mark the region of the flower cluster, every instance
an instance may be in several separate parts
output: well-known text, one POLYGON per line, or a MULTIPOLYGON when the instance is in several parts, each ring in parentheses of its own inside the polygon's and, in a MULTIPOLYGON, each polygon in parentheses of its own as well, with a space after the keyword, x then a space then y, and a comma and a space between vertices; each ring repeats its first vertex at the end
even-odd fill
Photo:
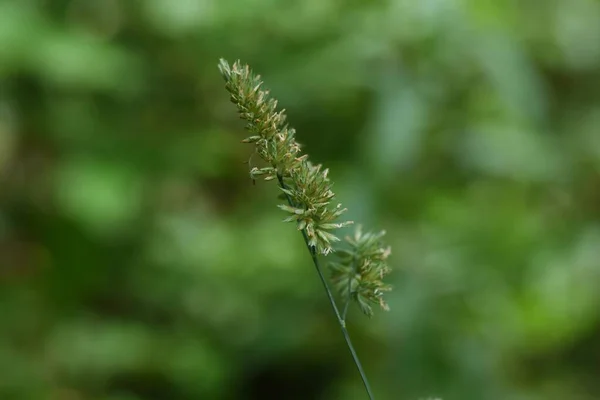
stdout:
POLYGON ((359 306, 362 312, 368 316, 373 314, 370 304, 378 304, 385 310, 389 309, 383 298, 384 293, 392 288, 383 282, 383 279, 391 270, 387 264, 387 259, 391 253, 390 247, 384 247, 381 239, 385 235, 385 231, 377 233, 363 233, 361 227, 358 226, 353 237, 345 237, 349 249, 337 250, 338 261, 329 263, 331 278, 337 290, 343 297, 355 301, 359 306))
POLYGON ((232 102, 237 106, 241 118, 247 121, 246 129, 252 134, 243 142, 255 144, 257 154, 269 165, 262 168, 253 167, 250 171, 252 179, 263 175, 265 180, 278 179, 282 190, 288 199, 289 204, 278 206, 291 215, 285 221, 297 223, 297 228, 305 232, 309 245, 319 253, 328 254, 333 251, 332 243, 340 240, 329 231, 348 225, 352 222, 337 222, 338 217, 346 211, 341 205, 329 206, 335 195, 331 189, 331 184, 328 178, 328 170, 322 170, 321 166, 310 163, 307 155, 302 155, 300 146, 295 139, 295 130, 285 123, 285 110, 277 111, 277 101, 269 97, 268 91, 261 90, 262 82, 259 76, 254 76, 248 66, 242 66, 239 61, 230 66, 224 59, 219 62, 219 68, 226 81, 226 89, 230 92, 232 102))
POLYGON ((230 99, 237 107, 241 118, 247 121, 246 129, 252 134, 242 142, 254 144, 258 155, 270 166, 263 168, 252 168, 250 172, 252 179, 264 175, 265 180, 275 179, 278 175, 288 178, 292 171, 299 169, 306 160, 307 156, 301 156, 300 146, 295 139, 295 130, 284 123, 286 119, 285 110, 277 111, 277 100, 270 98, 268 90, 261 90, 262 82, 259 75, 254 75, 248 66, 242 66, 239 61, 230 67, 226 60, 220 59, 219 68, 226 82, 225 86, 230 95, 230 99))
MULTIPOLYGON (((269 92, 262 89, 262 82, 259 75, 254 75, 247 65, 242 66, 239 60, 231 66, 221 58, 219 68, 226 82, 226 88, 231 95, 230 99, 237 107, 241 118, 247 122, 246 128, 251 134, 243 142, 254 144, 256 152, 267 166, 261 168, 252 167, 249 174, 253 180, 261 176, 266 180, 277 180, 287 203, 278 207, 289 214, 285 222, 296 222, 298 230, 303 232, 310 250, 325 255, 333 252, 332 244, 341 240, 330 231, 349 225, 352 221, 338 222, 339 217, 347 210, 340 205, 331 205, 335 195, 331 189, 332 185, 328 177, 328 170, 319 165, 313 165, 306 154, 302 155, 301 146, 295 141, 295 130, 286 124, 285 110, 277 111, 277 101, 269 97, 269 92)), ((391 251, 382 247, 380 240, 383 234, 363 234, 359 227, 353 239, 347 238, 350 250, 339 250, 339 261, 331 264, 332 278, 341 294, 347 299, 357 301, 362 311, 368 315, 373 314, 369 303, 377 303, 387 310, 387 305, 383 302, 382 295, 389 287, 382 283, 382 279, 389 271, 385 261, 391 251)))

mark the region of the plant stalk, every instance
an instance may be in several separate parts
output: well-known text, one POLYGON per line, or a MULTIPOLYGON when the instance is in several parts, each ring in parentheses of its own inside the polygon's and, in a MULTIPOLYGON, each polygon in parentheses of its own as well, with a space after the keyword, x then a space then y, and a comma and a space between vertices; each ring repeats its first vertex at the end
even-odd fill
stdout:
MULTIPOLYGON (((358 370, 368 396, 370 400, 375 400, 369 384, 368 380, 358 356, 355 350, 346 327, 345 319, 346 309, 344 313, 344 318, 341 316, 332 293, 321 269, 315 247, 310 245, 305 229, 301 230, 304 240, 320 279, 322 283, 343 335, 354 362, 358 370)), ((277 176, 279 184, 282 188, 287 189, 282 176, 279 173, 277 176)), ((295 206, 288 194, 285 195, 290 206, 294 207, 295 206)))
MULTIPOLYGON (((345 321, 346 319, 348 308, 351 301, 352 291, 352 278, 348 278, 348 284, 347 288, 348 292, 347 298, 345 303, 342 315, 342 319, 345 321)), ((356 266, 357 262, 353 257, 352 267, 353 273, 356 274, 356 266)))

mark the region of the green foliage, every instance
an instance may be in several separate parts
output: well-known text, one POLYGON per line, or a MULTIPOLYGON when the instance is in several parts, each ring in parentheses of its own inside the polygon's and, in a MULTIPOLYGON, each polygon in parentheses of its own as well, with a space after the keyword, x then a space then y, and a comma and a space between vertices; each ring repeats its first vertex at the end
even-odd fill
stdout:
MULTIPOLYGON (((219 57, 243 59, 262 74, 301 135, 302 150, 331 169, 332 189, 348 210, 342 217, 386 230, 394 273, 385 278, 395 289, 384 296, 391 309, 384 316, 351 326, 352 337, 379 400, 434 398, 470 400, 588 400, 600 398, 599 368, 600 186, 600 2, 593 0, 548 1, 414 0, 364 1, 219 1, 17 0, 0 2, 0 399, 156 400, 297 398, 352 399, 362 390, 329 309, 324 304, 299 233, 282 222, 282 210, 267 206, 281 191, 268 184, 259 190, 245 179, 250 147, 238 145, 241 130, 214 64, 219 57)), ((251 167, 271 167, 254 154, 251 167)), ((353 234, 346 228, 327 231, 342 237, 353 234)), ((336 241, 336 248, 351 249, 352 245, 336 241)), ((360 310, 349 306, 348 319, 360 310)), ((337 261, 338 251, 324 259, 337 261)))

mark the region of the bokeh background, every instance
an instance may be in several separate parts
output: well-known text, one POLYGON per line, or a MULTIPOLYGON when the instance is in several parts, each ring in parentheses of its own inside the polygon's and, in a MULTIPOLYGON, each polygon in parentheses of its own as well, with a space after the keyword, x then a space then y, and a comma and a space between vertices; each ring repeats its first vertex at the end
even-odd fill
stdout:
POLYGON ((370 320, 352 309, 348 324, 378 399, 511 400, 588 400, 600 398, 600 4, 595 0, 126 0, 3 0, 0 9, 0 400, 365 399, 364 392, 301 238, 277 208, 275 184, 249 181, 247 162, 253 149, 239 142, 245 134, 217 70, 218 58, 241 59, 260 73, 289 116, 311 158, 328 166, 340 201, 350 209, 348 216, 370 229, 385 229, 393 249, 389 313, 379 312, 370 320))

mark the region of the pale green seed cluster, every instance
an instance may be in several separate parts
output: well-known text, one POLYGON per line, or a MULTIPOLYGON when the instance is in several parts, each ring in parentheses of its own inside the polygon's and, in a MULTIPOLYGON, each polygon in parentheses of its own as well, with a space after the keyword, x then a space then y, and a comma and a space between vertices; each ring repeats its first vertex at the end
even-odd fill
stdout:
MULTIPOLYGON (((251 168, 250 173, 252 179, 262 176, 266 180, 277 179, 288 203, 278 206, 290 215, 284 221, 296 223, 298 229, 304 233, 308 246, 318 253, 326 255, 334 251, 332 244, 341 240, 330 231, 349 225, 352 221, 338 222, 339 217, 347 210, 339 204, 330 205, 335 196, 331 189, 332 185, 328 177, 328 170, 319 165, 313 165, 306 154, 301 155, 301 146, 295 141, 295 130, 286 124, 285 110, 277 111, 277 101, 269 97, 269 91, 261 89, 262 83, 259 75, 254 75, 247 65, 243 65, 238 61, 231 66, 221 58, 219 68, 226 82, 226 88, 231 96, 231 100, 237 107, 241 118, 247 122, 246 129, 250 132, 250 136, 242 141, 255 145, 256 152, 267 166, 251 168)), ((390 289, 380 280, 390 271, 385 262, 390 249, 382 249, 380 241, 382 234, 363 234, 359 228, 354 238, 346 238, 351 250, 339 250, 340 260, 331 265, 332 277, 342 294, 357 302, 364 313, 371 315, 372 311, 368 303, 378 303, 386 310, 388 308, 382 298, 383 292, 390 289)))
POLYGON ((391 271, 387 263, 387 259, 391 253, 390 247, 384 247, 381 239, 385 235, 385 231, 377 233, 363 233, 361 227, 358 226, 353 237, 345 237, 346 241, 349 245, 349 249, 342 249, 337 251, 338 262, 330 262, 331 278, 337 290, 344 297, 350 298, 358 304, 362 312, 369 316, 373 314, 370 303, 380 305, 382 309, 389 310, 388 306, 383 299, 384 292, 391 290, 391 287, 383 282, 383 278, 391 271))
POLYGON ((304 230, 308 238, 308 244, 319 253, 327 254, 333 251, 332 244, 340 239, 329 231, 348 225, 352 222, 335 222, 346 210, 341 205, 329 206, 335 195, 331 190, 331 184, 327 176, 329 170, 323 170, 320 165, 315 166, 310 163, 307 155, 301 155, 300 146, 294 138, 295 130, 285 123, 285 110, 276 111, 277 101, 269 97, 267 90, 261 90, 262 83, 259 76, 254 76, 248 66, 243 66, 237 61, 231 68, 225 60, 221 60, 219 67, 226 81, 226 87, 231 95, 231 100, 238 108, 241 118, 247 121, 246 129, 252 134, 243 141, 254 144, 259 155, 269 166, 261 168, 253 167, 250 172, 252 179, 263 175, 265 180, 280 179, 281 188, 287 196, 291 204, 278 206, 291 215, 285 220, 289 222, 295 221, 299 230, 304 230))

